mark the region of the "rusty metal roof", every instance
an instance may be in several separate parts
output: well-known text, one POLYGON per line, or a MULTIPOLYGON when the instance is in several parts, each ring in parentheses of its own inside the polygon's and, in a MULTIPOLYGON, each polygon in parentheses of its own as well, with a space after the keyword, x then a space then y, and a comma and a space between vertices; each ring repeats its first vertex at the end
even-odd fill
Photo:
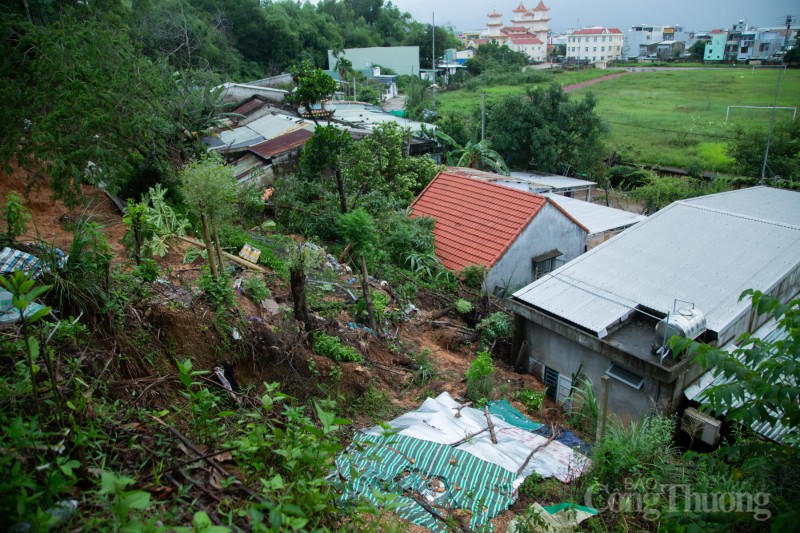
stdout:
POLYGON ((304 145, 311 137, 313 133, 304 129, 299 129, 281 136, 258 144, 251 147, 249 151, 261 157, 266 159, 304 145))

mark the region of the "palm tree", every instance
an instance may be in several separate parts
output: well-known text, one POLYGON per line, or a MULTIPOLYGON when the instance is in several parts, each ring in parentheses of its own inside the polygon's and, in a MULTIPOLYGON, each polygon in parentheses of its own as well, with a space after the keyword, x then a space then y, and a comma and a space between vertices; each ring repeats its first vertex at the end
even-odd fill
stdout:
POLYGON ((479 142, 468 141, 466 145, 462 146, 457 143, 453 138, 437 129, 436 136, 439 142, 446 147, 445 157, 448 165, 472 168, 482 170, 490 170, 499 174, 508 175, 509 171, 501 155, 491 148, 491 143, 487 138, 479 142))

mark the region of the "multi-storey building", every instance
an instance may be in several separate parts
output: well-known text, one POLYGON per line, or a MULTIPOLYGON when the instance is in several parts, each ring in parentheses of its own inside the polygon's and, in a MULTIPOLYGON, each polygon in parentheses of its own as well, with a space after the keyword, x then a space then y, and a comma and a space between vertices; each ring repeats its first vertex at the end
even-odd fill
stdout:
POLYGON ((482 39, 473 41, 477 45, 483 40, 493 41, 501 45, 506 45, 511 49, 526 54, 531 61, 541 62, 547 60, 547 37, 549 30, 549 9, 541 0, 538 5, 532 9, 527 9, 522 2, 513 10, 514 14, 511 21, 511 26, 502 26, 502 14, 495 10, 488 14, 487 28, 481 35, 482 39))
POLYGON ((568 60, 595 62, 613 61, 622 55, 624 36, 622 31, 616 28, 608 28, 596 26, 574 31, 568 34, 566 55, 568 60))

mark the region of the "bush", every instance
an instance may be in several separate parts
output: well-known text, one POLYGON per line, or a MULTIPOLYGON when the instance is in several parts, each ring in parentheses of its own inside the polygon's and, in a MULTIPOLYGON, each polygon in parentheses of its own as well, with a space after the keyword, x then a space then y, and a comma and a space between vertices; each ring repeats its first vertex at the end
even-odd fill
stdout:
POLYGON ((470 265, 460 271, 460 278, 465 287, 476 290, 480 290, 488 270, 484 265, 470 265))
POLYGON ((320 332, 314 335, 313 350, 317 355, 328 357, 333 360, 341 362, 363 362, 363 357, 354 348, 343 345, 340 338, 335 336, 331 336, 320 332))
POLYGON ((236 301, 234 292, 229 275, 225 273, 221 272, 217 279, 213 278, 207 266, 204 265, 201 277, 199 279, 199 285, 204 292, 209 303, 217 310, 223 310, 234 306, 236 301))
POLYGON ((483 331, 483 337, 482 341, 489 346, 495 341, 502 338, 510 337, 513 332, 513 327, 507 315, 502 312, 494 312, 477 325, 477 329, 483 331))
POLYGON ((271 292, 261 276, 256 274, 253 274, 244 279, 242 287, 243 291, 251 298, 255 301, 259 302, 271 296, 271 292))
POLYGON ((530 414, 540 410, 543 404, 544 392, 542 391, 536 391, 528 389, 524 389, 517 392, 516 399, 519 401, 525 406, 526 411, 530 414))
POLYGON ((468 300, 460 299, 455 303, 455 308, 456 312, 463 315, 468 313, 472 311, 473 307, 471 303, 468 300))
POLYGON ((479 352, 471 364, 466 373, 466 379, 467 383, 466 394, 467 398, 474 402, 478 402, 488 400, 492 398, 494 381, 493 377, 495 370, 492 358, 489 352, 485 350, 479 352))

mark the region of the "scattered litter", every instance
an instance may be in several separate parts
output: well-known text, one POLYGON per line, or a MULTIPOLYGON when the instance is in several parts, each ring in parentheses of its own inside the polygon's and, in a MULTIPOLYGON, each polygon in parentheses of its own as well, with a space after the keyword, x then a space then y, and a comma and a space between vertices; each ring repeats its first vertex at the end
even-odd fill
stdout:
POLYGON ((309 283, 326 287, 335 287, 339 289, 345 293, 349 297, 352 302, 356 302, 357 298, 350 290, 343 286, 339 284, 331 282, 319 280, 308 279, 309 283))
POLYGON ((232 328, 232 336, 234 340, 241 340, 242 337, 240 333, 236 327, 232 328))
POLYGON ((403 310, 403 314, 409 315, 413 313, 419 313, 419 308, 413 304, 409 303, 403 310))
MULTIPOLYGON (((47 525, 47 529, 52 529, 67 523, 76 512, 78 507, 78 500, 63 500, 58 502, 51 508, 46 510, 44 514, 50 515, 47 525)), ((38 530, 31 522, 21 522, 10 527, 9 531, 13 533, 25 533, 38 530)))
POLYGON ((375 331, 368 327, 357 324, 352 322, 348 322, 347 325, 350 329, 366 331, 374 336, 377 336, 377 333, 375 331))
POLYGON ((242 404, 242 398, 235 393, 231 384, 225 375, 225 371, 222 367, 218 366, 214 368, 214 372, 223 388, 225 388, 231 398, 238 403, 242 404))
POLYGON ((260 249, 256 248, 249 244, 245 244, 239 252, 238 256, 254 264, 257 264, 261 254, 262 253, 260 249))
POLYGON ((525 514, 516 516, 509 524, 507 531, 513 533, 520 531, 532 531, 544 533, 572 533, 581 522, 598 514, 598 510, 568 502, 557 505, 544 507, 537 503, 532 504, 525 514))
POLYGON ((274 299, 270 298, 265 299, 261 300, 260 304, 262 308, 266 311, 271 314, 276 314, 280 312, 280 307, 278 303, 274 299))

